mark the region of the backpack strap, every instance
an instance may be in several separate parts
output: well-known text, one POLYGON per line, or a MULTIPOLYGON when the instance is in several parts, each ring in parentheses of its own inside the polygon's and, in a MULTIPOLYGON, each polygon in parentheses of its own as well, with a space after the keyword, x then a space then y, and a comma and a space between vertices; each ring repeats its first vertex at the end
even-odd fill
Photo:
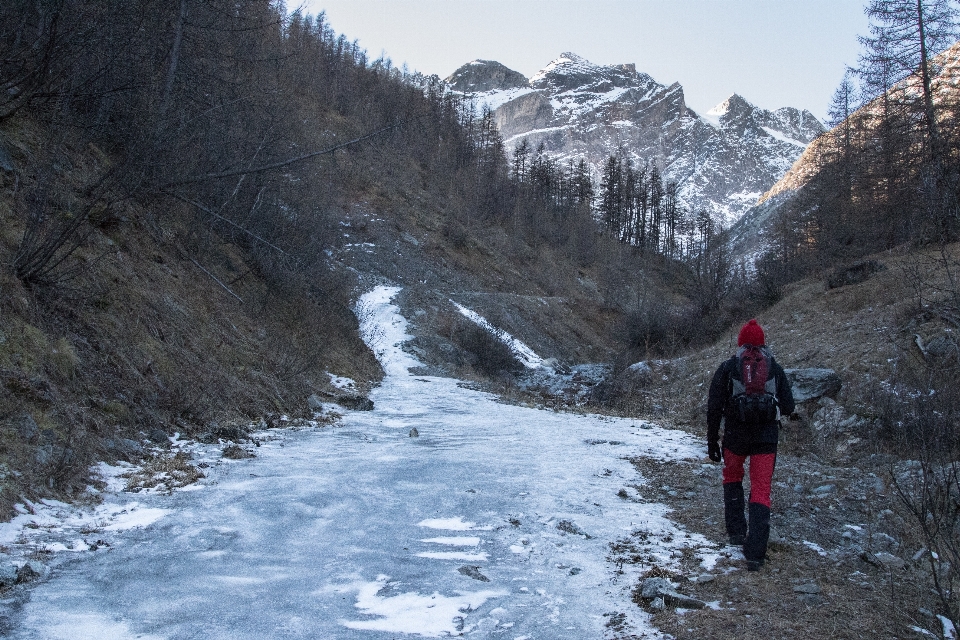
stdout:
POLYGON ((740 379, 731 376, 731 382, 732 386, 731 395, 735 397, 736 396, 744 394, 746 391, 746 387, 740 379))

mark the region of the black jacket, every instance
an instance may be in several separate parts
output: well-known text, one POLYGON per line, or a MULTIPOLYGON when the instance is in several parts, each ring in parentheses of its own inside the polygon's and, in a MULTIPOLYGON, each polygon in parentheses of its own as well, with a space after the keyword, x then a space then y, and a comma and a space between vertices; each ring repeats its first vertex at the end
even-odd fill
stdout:
MULTIPOLYGON (((722 363, 714 375, 709 392, 707 412, 707 438, 709 443, 719 440, 721 420, 725 418, 724 424, 723 447, 738 455, 746 455, 766 453, 775 453, 779 435, 779 421, 773 421, 751 432, 733 416, 727 414, 727 406, 732 397, 732 379, 739 376, 737 369, 737 357, 734 356, 722 363)), ((776 393, 781 415, 790 415, 796 409, 790 384, 781 366, 771 358, 771 373, 776 379, 776 393)))

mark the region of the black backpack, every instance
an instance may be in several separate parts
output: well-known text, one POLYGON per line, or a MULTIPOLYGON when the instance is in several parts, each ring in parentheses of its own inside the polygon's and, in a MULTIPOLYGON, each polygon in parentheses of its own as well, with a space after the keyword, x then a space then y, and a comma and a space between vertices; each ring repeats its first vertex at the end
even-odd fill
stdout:
POLYGON ((728 404, 728 416, 746 425, 755 426, 767 425, 779 419, 779 408, 776 394, 777 386, 776 379, 772 371, 772 356, 768 349, 751 345, 746 345, 737 350, 735 371, 731 377, 731 398, 728 404))

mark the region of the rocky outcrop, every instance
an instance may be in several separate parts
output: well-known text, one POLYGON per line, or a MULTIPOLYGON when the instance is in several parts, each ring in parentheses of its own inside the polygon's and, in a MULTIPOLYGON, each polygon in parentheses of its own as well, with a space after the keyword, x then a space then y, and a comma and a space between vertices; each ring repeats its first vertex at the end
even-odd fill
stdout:
POLYGON ((603 66, 566 52, 523 83, 499 63, 478 60, 463 66, 446 79, 450 88, 494 109, 494 117, 509 150, 525 138, 534 148, 542 142, 548 155, 561 160, 586 158, 597 174, 608 157, 620 149, 634 164, 655 163, 668 179, 678 182, 678 199, 691 210, 708 209, 730 225, 786 172, 810 142, 825 129, 810 112, 789 108, 767 112, 735 94, 702 117, 687 107, 680 84, 662 85, 630 64, 603 66))
POLYGON ((786 369, 785 373, 791 384, 794 400, 798 404, 823 397, 835 398, 842 387, 842 381, 833 369, 822 368, 806 368, 802 369, 786 369))
POLYGON ((527 78, 520 73, 512 70, 499 62, 483 60, 475 60, 461 67, 444 81, 455 91, 462 92, 486 92, 527 86, 527 78))

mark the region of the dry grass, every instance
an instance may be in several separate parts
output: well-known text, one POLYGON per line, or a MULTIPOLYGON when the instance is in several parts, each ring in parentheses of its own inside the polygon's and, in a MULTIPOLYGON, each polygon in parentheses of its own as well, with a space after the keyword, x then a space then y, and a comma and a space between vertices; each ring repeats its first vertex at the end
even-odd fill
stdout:
MULTIPOLYGON (((333 274, 310 282, 324 293, 313 297, 295 275, 278 287, 278 274, 260 272, 248 253, 206 228, 193 230, 203 237, 191 252, 185 248, 183 238, 196 220, 184 209, 164 203, 151 210, 129 202, 119 205, 111 218, 91 228, 91 235, 68 264, 78 269, 75 277, 52 286, 26 290, 10 268, 24 229, 24 195, 34 176, 0 172, 0 275, 0 465, 21 475, 6 472, 0 479, 0 519, 8 517, 18 496, 77 499, 87 485, 86 470, 96 459, 131 458, 130 448, 115 445, 125 439, 141 443, 160 434, 198 435, 212 423, 246 422, 271 413, 307 415, 307 397, 330 388, 326 370, 364 382, 378 379, 382 372, 358 336, 356 320, 348 306, 351 279, 333 274), (36 435, 26 438, 20 423, 29 418, 38 426, 36 435)), ((27 166, 38 136, 28 123, 16 119, 0 128, 0 136, 19 167, 27 166)), ((81 198, 76 191, 94 151, 63 151, 62 174, 55 176, 63 198, 81 198)))
POLYGON ((174 489, 192 484, 205 476, 202 471, 190 463, 191 456, 186 452, 180 451, 171 455, 158 455, 147 461, 134 472, 120 476, 128 479, 125 491, 135 493, 147 489, 155 489, 160 492, 171 494, 174 489))
MULTIPOLYGON (((779 541, 771 543, 766 564, 758 573, 748 573, 740 555, 725 545, 722 496, 718 465, 703 473, 705 462, 661 464, 640 457, 631 460, 647 481, 642 488, 646 498, 672 506, 671 518, 689 531, 699 533, 716 542, 718 550, 732 550, 711 572, 714 580, 701 583, 690 579, 704 573, 696 554, 684 554, 679 572, 666 571, 655 565, 646 565, 637 541, 627 538, 615 550, 624 561, 648 567, 644 575, 662 575, 680 584, 679 591, 713 605, 700 611, 679 611, 669 608, 652 614, 655 626, 679 639, 742 637, 747 638, 899 638, 916 637, 908 628, 918 622, 918 609, 926 605, 918 577, 922 567, 910 565, 894 572, 862 559, 858 540, 849 541, 842 537, 846 524, 871 526, 878 545, 884 532, 899 536, 901 523, 895 516, 879 516, 885 508, 896 505, 886 496, 871 494, 864 500, 862 478, 854 469, 830 468, 781 455, 775 479, 803 479, 807 486, 803 497, 781 481, 773 491, 773 526, 779 541), (810 498, 810 474, 814 469, 829 470, 842 489, 830 498, 810 498), (793 588, 813 583, 820 589, 818 594, 800 594, 793 588), (669 487, 685 498, 677 498, 660 489, 669 487), (809 542, 826 550, 824 556, 805 543, 809 542)), ((639 605, 649 610, 647 601, 638 600, 639 605)))

